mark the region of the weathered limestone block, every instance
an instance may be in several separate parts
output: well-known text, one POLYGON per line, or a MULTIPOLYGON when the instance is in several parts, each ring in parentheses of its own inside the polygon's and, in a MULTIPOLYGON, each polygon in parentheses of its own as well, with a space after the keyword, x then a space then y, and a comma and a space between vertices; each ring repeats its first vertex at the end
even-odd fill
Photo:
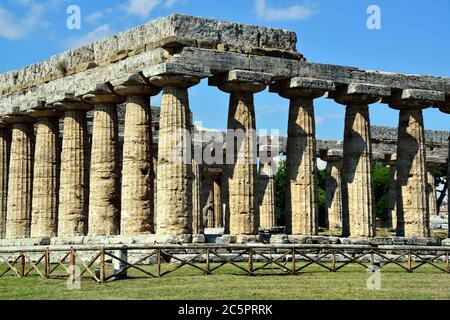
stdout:
POLYGON ((227 164, 225 169, 228 191, 228 199, 230 216, 226 222, 225 228, 233 235, 254 235, 258 234, 259 216, 257 174, 257 145, 254 100, 254 94, 264 90, 272 75, 236 70, 223 75, 215 76, 209 79, 209 85, 218 86, 220 90, 230 93, 227 133, 227 164))
POLYGON ((11 150, 9 168, 8 193, 7 206, 6 239, 21 239, 30 237, 31 217, 32 178, 33 149, 34 137, 33 126, 29 117, 25 116, 12 116, 5 120, 12 123, 12 131, 11 150))
POLYGON ((0 239, 5 238, 6 234, 7 212, 8 179, 9 163, 11 140, 11 130, 7 124, 3 122, 0 122, 0 239))
POLYGON ((317 171, 317 158, 315 132, 315 124, 313 100, 321 96, 328 90, 334 90, 333 82, 315 79, 294 78, 289 80, 278 82, 271 86, 271 91, 278 92, 281 96, 290 100, 288 127, 288 137, 286 149, 287 173, 288 184, 287 188, 286 213, 288 232, 295 235, 316 235, 318 232, 318 222, 319 218, 318 207, 318 199, 316 175, 317 171))
POLYGON ((443 94, 439 92, 411 89, 397 93, 387 101, 392 108, 400 110, 398 132, 397 155, 397 235, 409 237, 429 237, 430 235, 428 202, 426 188, 427 180, 425 140, 424 131, 423 114, 422 109, 444 100, 443 94))
POLYGON ((58 219, 58 195, 60 168, 60 152, 58 144, 59 134, 59 119, 61 113, 53 109, 43 109, 30 112, 33 117, 37 118, 36 131, 36 136, 33 177, 32 213, 31 228, 31 238, 54 237, 57 235, 58 227, 57 223, 58 219))
POLYGON ((55 106, 64 109, 64 120, 63 137, 61 157, 61 168, 59 198, 58 227, 58 237, 82 236, 87 234, 88 224, 88 184, 89 180, 88 163, 88 157, 89 146, 87 134, 87 128, 86 111, 89 107, 81 101, 74 100, 73 96, 68 98, 55 106))
POLYGON ((341 173, 341 161, 339 160, 328 159, 327 164, 326 193, 327 217, 329 230, 334 230, 342 228, 343 210, 342 206, 341 173))
POLYGON ((120 222, 120 215, 119 211, 120 201, 119 176, 118 167, 118 125, 117 104, 122 102, 122 98, 104 90, 99 90, 95 93, 84 96, 84 100, 94 105, 95 109, 93 119, 92 139, 90 173, 89 214, 89 227, 88 234, 91 236, 102 236, 115 235, 119 234, 120 222))
POLYGON ((260 212, 260 221, 259 228, 266 230, 276 226, 275 211, 275 194, 274 171, 272 167, 272 163, 269 161, 260 162, 259 173, 259 186, 260 206, 259 208, 260 212))
POLYGON ((150 79, 152 83, 163 89, 162 105, 161 109, 158 154, 157 190, 158 198, 157 234, 180 236, 192 233, 192 164, 191 160, 192 142, 190 137, 191 125, 188 92, 189 87, 199 83, 200 79, 196 77, 192 77, 187 74, 179 75, 154 72, 150 79))
POLYGON ((203 215, 202 213, 200 201, 200 169, 199 165, 196 160, 192 160, 193 185, 192 188, 192 216, 193 214, 192 221, 192 234, 197 235, 202 234, 204 231, 203 215))
POLYGON ((346 109, 344 139, 344 160, 342 170, 343 225, 343 235, 359 238, 374 237, 376 229, 375 221, 373 183, 373 173, 372 150, 369 109, 368 105, 377 102, 383 97, 390 95, 390 89, 383 86, 354 83, 345 88, 342 88, 329 96, 339 103, 347 106, 346 109))
POLYGON ((115 91, 121 95, 126 97, 124 139, 123 151, 121 205, 121 235, 137 235, 149 233, 154 233, 154 202, 153 169, 152 138, 150 101, 150 97, 158 94, 161 90, 151 85, 143 78, 138 75, 136 75, 115 87, 115 91))

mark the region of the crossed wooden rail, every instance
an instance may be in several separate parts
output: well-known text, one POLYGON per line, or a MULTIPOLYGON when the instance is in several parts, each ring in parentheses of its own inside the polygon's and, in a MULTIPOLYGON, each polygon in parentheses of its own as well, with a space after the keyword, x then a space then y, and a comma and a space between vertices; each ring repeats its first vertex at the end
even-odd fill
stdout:
POLYGON ((423 266, 428 265, 450 275, 449 257, 450 253, 450 247, 390 246, 344 245, 274 245, 270 244, 244 245, 215 245, 203 244, 199 245, 123 245, 101 246, 84 245, 80 246, 44 246, 25 248, 0 248, 0 262, 6 264, 6 269, 0 272, 0 278, 8 274, 22 278, 29 276, 34 270, 41 278, 48 279, 55 276, 56 270, 63 269, 67 278, 75 280, 75 266, 84 269, 77 277, 81 277, 87 273, 98 283, 102 284, 114 280, 123 272, 133 269, 149 277, 156 278, 162 277, 172 273, 186 266, 199 270, 205 275, 209 275, 226 265, 230 265, 250 276, 258 275, 259 270, 267 270, 268 266, 291 275, 296 275, 309 266, 314 265, 331 272, 337 272, 351 264, 355 264, 369 270, 376 263, 380 270, 389 265, 394 265, 407 272, 411 273, 423 266), (132 263, 117 256, 114 252, 134 252, 146 250, 144 257, 132 263), (155 257, 156 272, 150 272, 143 267, 143 261, 155 257), (107 265, 115 260, 119 261, 122 265, 121 269, 107 273, 107 265), (93 253, 94 257, 86 262, 80 257, 80 253, 93 253), (60 260, 51 262, 50 258, 55 252, 63 256, 60 260), (362 259, 369 257, 370 265, 362 259), (35 259, 31 259, 30 254, 38 255, 35 259), (161 270, 163 265, 169 268, 165 271, 161 270), (91 269, 95 264, 97 268, 95 272, 91 269), (219 261, 212 262, 213 256, 219 261), (261 263, 256 267, 255 262, 261 263), (225 254, 231 254, 231 258, 225 254), (4 257, 9 254, 9 258, 4 257), (108 263, 107 258, 111 259, 108 263), (329 260, 325 261, 328 256, 329 260))

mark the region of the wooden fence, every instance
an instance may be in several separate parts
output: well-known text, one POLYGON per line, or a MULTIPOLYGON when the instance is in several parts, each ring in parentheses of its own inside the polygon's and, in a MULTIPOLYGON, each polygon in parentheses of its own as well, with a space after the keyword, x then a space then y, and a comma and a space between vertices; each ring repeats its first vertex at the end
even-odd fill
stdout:
POLYGON ((22 278, 34 273, 45 279, 61 277, 56 271, 63 271, 63 275, 72 279, 76 277, 88 276, 100 284, 115 280, 123 273, 131 269, 145 277, 157 278, 166 276, 184 267, 188 267, 198 270, 205 275, 212 275, 226 265, 234 267, 238 272, 251 276, 267 274, 267 267, 285 274, 298 275, 311 266, 318 266, 322 271, 337 272, 350 265, 356 265, 369 270, 375 266, 381 270, 390 264, 406 272, 411 273, 424 266, 433 266, 435 270, 450 274, 449 259, 450 247, 385 246, 347 245, 262 245, 160 245, 64 246, 33 247, 16 249, 0 248, 0 267, 7 267, 0 271, 0 279, 6 275, 12 275, 22 278), (126 258, 119 256, 120 252, 141 252, 141 258, 133 262, 126 258), (114 261, 122 265, 118 271, 110 267, 114 261), (151 261, 152 268, 150 269, 144 265, 143 261, 151 261), (59 255, 58 261, 50 260, 53 255, 59 255), (76 266, 83 271, 76 276, 76 266), (86 252, 93 256, 86 261, 86 252))

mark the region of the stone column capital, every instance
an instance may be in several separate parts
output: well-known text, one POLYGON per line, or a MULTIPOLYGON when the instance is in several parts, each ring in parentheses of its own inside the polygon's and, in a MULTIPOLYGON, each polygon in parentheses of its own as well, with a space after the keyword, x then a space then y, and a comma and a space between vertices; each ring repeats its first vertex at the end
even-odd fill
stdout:
POLYGON ((37 119, 42 118, 60 118, 62 115, 62 111, 52 107, 44 107, 42 108, 36 108, 28 110, 27 111, 27 115, 37 119))
POLYGON ((126 77, 111 81, 111 85, 114 90, 114 92, 122 96, 130 96, 134 95, 139 96, 154 96, 160 93, 161 89, 151 84, 146 77, 139 73, 133 74, 126 77))
POLYGON ((209 76, 209 70, 205 68, 188 65, 169 63, 158 64, 144 70, 143 73, 145 77, 149 78, 150 83, 158 87, 162 88, 170 86, 180 88, 188 88, 198 84, 202 78, 209 76))
POLYGON ((442 157, 426 155, 426 164, 427 168, 431 169, 435 169, 441 166, 445 166, 447 163, 447 159, 442 157))
POLYGON ((126 100, 115 92, 114 92, 113 88, 111 84, 104 83, 96 85, 95 89, 90 92, 90 93, 83 96, 83 100, 88 103, 93 105, 104 104, 116 105, 124 102, 126 100))
POLYGON ((57 102, 53 104, 54 107, 61 110, 68 111, 87 111, 92 110, 92 106, 83 101, 81 98, 74 96, 76 95, 72 92, 67 92, 69 93, 65 93, 64 98, 57 102))
POLYGON ((341 149, 331 149, 327 150, 320 150, 319 153, 319 157, 322 161, 329 162, 339 162, 343 160, 343 150, 341 149))
POLYGON ((445 102, 445 95, 443 92, 428 90, 410 89, 406 89, 401 91, 396 92, 391 96, 384 99, 383 98, 383 102, 388 103, 391 108, 399 110, 406 109, 425 109, 443 102, 445 102))
POLYGON ((296 77, 294 78, 278 81, 270 85, 269 91, 272 92, 278 93, 281 97, 289 99, 296 98, 306 98, 315 99, 323 96, 326 92, 335 90, 335 85, 332 81, 310 78, 296 77))
POLYGON ((9 129, 11 128, 11 124, 7 122, 4 119, 3 121, 3 117, 1 118, 0 119, 0 129, 9 129))
POLYGON ((379 102, 383 97, 388 97, 391 93, 391 89, 385 86, 368 84, 360 83, 351 83, 353 84, 338 86, 335 91, 328 92, 328 98, 333 99, 338 103, 344 105, 348 106, 352 106, 367 105, 379 102))
POLYGON ((271 74, 255 72, 243 70, 233 70, 226 73, 214 75, 208 79, 208 84, 211 86, 216 86, 221 90, 228 93, 243 92, 252 94, 257 93, 263 91, 270 82, 273 76, 271 74))
POLYGON ((439 108, 441 112, 445 113, 450 114, 450 95, 449 95, 447 96, 446 97, 445 102, 440 105, 439 108))
POLYGON ((31 124, 35 122, 35 119, 32 117, 26 114, 8 114, 10 115, 3 116, 1 120, 1 122, 5 122, 7 124, 28 123, 30 123, 31 124))

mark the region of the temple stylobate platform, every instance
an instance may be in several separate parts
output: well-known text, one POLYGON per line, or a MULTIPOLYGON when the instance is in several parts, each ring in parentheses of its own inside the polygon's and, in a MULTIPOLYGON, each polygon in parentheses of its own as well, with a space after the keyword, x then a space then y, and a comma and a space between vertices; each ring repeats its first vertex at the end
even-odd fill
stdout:
POLYGON ((438 108, 444 113, 450 113, 450 78, 393 73, 308 62, 297 50, 297 35, 289 31, 213 20, 175 14, 77 49, 57 55, 46 61, 0 75, 0 149, 1 191, 0 236, 7 239, 47 238, 74 239, 88 235, 92 237, 138 236, 155 234, 162 239, 173 237, 182 243, 198 239, 205 225, 222 228, 238 241, 258 240, 258 231, 274 224, 274 200, 273 171, 257 163, 258 151, 256 137, 253 133, 257 128, 254 96, 266 89, 285 98, 289 114, 286 144, 287 170, 286 202, 287 232, 293 236, 314 236, 318 234, 317 155, 334 164, 328 171, 340 185, 339 200, 332 219, 341 219, 343 237, 374 238, 376 229, 373 186, 373 163, 378 157, 377 141, 373 139, 369 113, 370 105, 379 102, 399 111, 399 123, 395 141, 381 157, 396 167, 393 188, 395 218, 391 218, 400 237, 430 237, 430 171, 427 162, 448 166, 448 151, 434 162, 435 149, 427 148, 423 114, 424 108, 438 108), (209 171, 190 158, 194 143, 184 134, 194 132, 188 89, 199 84, 202 79, 230 96, 226 140, 225 157, 227 161, 219 172, 214 166, 209 171), (324 95, 346 108, 342 148, 320 148, 315 135, 314 100, 324 95), (208 197, 214 214, 208 216, 200 204, 202 172, 209 172, 213 191, 208 197), (156 147, 153 140, 154 124, 152 118, 151 97, 163 92, 156 147), (239 147, 230 147, 235 138, 230 132, 244 132, 239 147), (125 115, 120 136, 118 105, 124 105, 125 115), (92 114, 91 132, 88 126, 88 114, 92 114), (261 171, 267 173, 264 179, 257 178, 261 171), (57 122, 63 123, 61 136, 57 122))

